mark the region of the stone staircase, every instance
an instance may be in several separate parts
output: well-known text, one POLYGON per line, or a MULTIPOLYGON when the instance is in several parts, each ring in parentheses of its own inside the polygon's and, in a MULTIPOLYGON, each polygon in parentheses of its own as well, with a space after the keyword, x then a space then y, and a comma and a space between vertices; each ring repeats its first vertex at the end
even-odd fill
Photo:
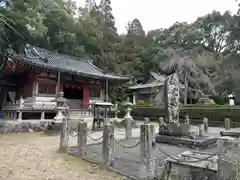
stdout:
POLYGON ((71 127, 71 128, 76 129, 77 129, 78 119, 79 121, 82 117, 86 123, 87 121, 88 127, 89 128, 93 127, 92 126, 93 119, 93 115, 91 111, 89 110, 75 109, 71 109, 70 108, 69 113, 70 118, 69 123, 71 127))
POLYGON ((88 118, 93 117, 93 115, 91 111, 89 110, 74 109, 70 109, 69 112, 70 119, 75 119, 88 118))

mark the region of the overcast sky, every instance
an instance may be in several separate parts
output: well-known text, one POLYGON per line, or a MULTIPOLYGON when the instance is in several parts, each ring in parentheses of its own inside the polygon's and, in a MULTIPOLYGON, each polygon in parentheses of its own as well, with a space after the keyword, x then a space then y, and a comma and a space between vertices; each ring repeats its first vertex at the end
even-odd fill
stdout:
MULTIPOLYGON (((126 32, 126 26, 129 20, 136 18, 138 18, 142 24, 145 31, 161 28, 167 28, 173 24, 177 21, 181 22, 183 21, 190 22, 194 21, 197 17, 202 16, 215 10, 222 12, 229 10, 235 14, 238 8, 235 0, 111 0, 112 4, 113 14, 116 20, 116 27, 118 28, 118 32, 121 33, 126 32)), ((76 0, 78 5, 83 6, 85 0, 76 0)), ((97 4, 101 0, 96 0, 97 4)))

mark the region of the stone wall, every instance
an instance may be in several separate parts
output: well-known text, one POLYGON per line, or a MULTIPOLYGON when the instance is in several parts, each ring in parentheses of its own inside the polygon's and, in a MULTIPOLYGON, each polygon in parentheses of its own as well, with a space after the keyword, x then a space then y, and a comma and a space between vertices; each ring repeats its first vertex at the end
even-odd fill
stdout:
POLYGON ((24 122, 10 121, 3 121, 5 122, 0 122, 0 129, 1 133, 19 132, 39 132, 44 130, 46 125, 47 122, 48 124, 48 121, 28 121, 24 122))

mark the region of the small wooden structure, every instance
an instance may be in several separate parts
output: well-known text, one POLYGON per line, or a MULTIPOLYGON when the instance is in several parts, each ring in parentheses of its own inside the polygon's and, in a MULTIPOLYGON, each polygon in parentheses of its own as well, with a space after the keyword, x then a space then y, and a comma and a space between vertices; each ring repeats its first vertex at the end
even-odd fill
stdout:
POLYGON ((110 110, 110 109, 113 105, 113 104, 109 102, 105 102, 95 101, 90 104, 92 106, 94 118, 93 119, 93 126, 92 130, 95 130, 95 125, 97 122, 97 129, 100 129, 101 125, 101 121, 105 126, 108 122, 108 110, 110 110))

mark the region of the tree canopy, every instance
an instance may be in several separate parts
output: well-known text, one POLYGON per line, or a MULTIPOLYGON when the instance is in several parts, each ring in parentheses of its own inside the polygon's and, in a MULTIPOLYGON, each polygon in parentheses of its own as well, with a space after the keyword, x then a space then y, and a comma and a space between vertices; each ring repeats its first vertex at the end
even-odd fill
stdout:
MULTIPOLYGON (((178 71, 181 75, 188 73, 188 77, 191 88, 200 88, 213 92, 213 88, 217 87, 224 80, 231 80, 235 86, 238 79, 238 66, 234 65, 239 62, 240 38, 240 13, 232 14, 227 11, 222 14, 217 11, 210 12, 206 15, 197 19, 193 23, 177 22, 170 27, 165 29, 161 28, 145 32, 139 19, 135 19, 128 21, 126 34, 118 34, 112 9, 110 0, 101 0, 100 5, 93 0, 85 0, 85 7, 77 7, 73 0, 0 0, 0 13, 1 17, 0 26, 1 30, 0 35, 0 43, 2 48, 12 45, 16 50, 20 52, 25 44, 27 43, 51 50, 79 57, 84 57, 93 59, 95 64, 106 70, 138 77, 143 76, 152 71, 157 71, 166 74, 173 73, 176 65, 178 66, 178 71), (192 55, 181 55, 180 50, 185 52, 187 51, 192 55)), ((183 81, 184 76, 180 77, 183 81)))

